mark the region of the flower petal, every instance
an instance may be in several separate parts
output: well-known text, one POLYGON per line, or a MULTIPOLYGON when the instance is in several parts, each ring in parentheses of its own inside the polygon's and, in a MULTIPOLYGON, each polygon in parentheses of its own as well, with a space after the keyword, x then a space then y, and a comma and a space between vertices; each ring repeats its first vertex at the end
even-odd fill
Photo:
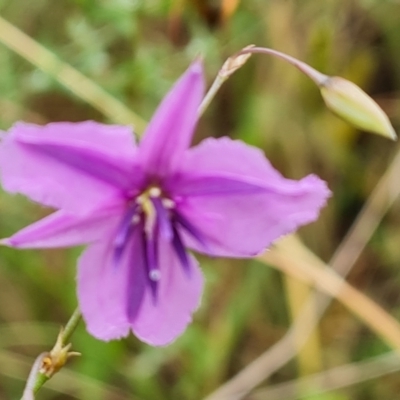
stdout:
POLYGON ((63 210, 59 210, 44 218, 24 228, 9 238, 1 240, 2 244, 19 248, 50 248, 74 246, 89 243, 99 239, 107 232, 111 231, 119 223, 120 217, 119 209, 105 209, 98 211, 91 216, 81 217, 68 213, 63 210))
POLYGON ((21 135, 30 137, 32 141, 57 141, 62 143, 69 142, 78 142, 87 143, 92 148, 104 152, 125 158, 132 158, 137 150, 134 136, 132 132, 132 128, 128 126, 103 124, 93 121, 84 121, 82 122, 54 122, 41 126, 33 124, 20 122, 14 125, 11 131, 17 136, 21 135))
POLYGON ((279 172, 274 169, 266 158, 264 154, 259 148, 248 145, 239 140, 233 140, 227 137, 223 137, 218 139, 212 138, 205 139, 198 145, 188 150, 180 166, 179 172, 183 174, 197 176, 207 175, 208 176, 212 173, 219 175, 224 173, 233 176, 239 176, 252 179, 259 179, 265 182, 281 176, 279 172))
MULTIPOLYGON (((123 253, 117 268, 113 263, 113 244, 111 236, 105 236, 103 240, 90 245, 81 256, 78 262, 78 271, 77 284, 78 298, 81 311, 87 327, 88 332, 98 339, 107 341, 127 336, 130 330, 130 326, 127 313, 128 295, 127 285, 130 277, 130 271, 133 265, 132 260, 132 249, 123 253)), ((144 286, 137 284, 136 291, 144 290, 144 286)), ((140 300, 136 302, 140 304, 140 300)))
POLYGON ((133 186, 140 178, 140 170, 135 173, 134 158, 136 152, 131 131, 125 127, 104 125, 89 121, 82 123, 54 123, 43 126, 20 123, 15 125, 3 139, 0 148, 0 170, 4 188, 11 192, 20 192, 40 203, 57 208, 63 208, 69 211, 83 214, 108 202, 121 202, 121 189, 133 186))
POLYGON ((203 286, 203 278, 196 260, 190 255, 188 255, 188 262, 190 265, 190 279, 183 268, 179 259, 170 242, 160 240, 159 257, 161 278, 158 282, 157 300, 155 303, 151 291, 147 290, 140 308, 136 316, 132 321, 132 329, 135 335, 142 340, 152 345, 159 346, 166 345, 171 342, 184 331, 186 327, 191 321, 191 315, 196 310, 199 305, 203 286))
POLYGON ((190 174, 177 176, 173 179, 169 179, 163 186, 164 190, 172 193, 176 196, 201 196, 218 195, 241 194, 251 194, 263 192, 269 187, 268 181, 250 177, 243 177, 239 175, 223 173, 206 173, 198 172, 195 174, 190 174))
POLYGON ((325 183, 315 176, 311 175, 299 181, 288 180, 281 176, 278 171, 274 170, 261 151, 238 141, 223 138, 208 140, 188 151, 179 173, 189 180, 190 174, 195 181, 205 174, 204 183, 211 178, 210 190, 208 194, 206 184, 201 185, 200 189, 190 185, 174 188, 174 194, 181 190, 186 191, 178 206, 180 213, 207 239, 207 248, 193 239, 192 235, 184 235, 186 245, 198 251, 214 255, 239 257, 256 255, 278 238, 295 230, 300 226, 315 220, 330 193, 325 183), (218 188, 215 184, 221 176, 229 176, 227 187, 218 188), (192 186, 193 195, 189 194, 192 186))
POLYGON ((140 156, 146 171, 155 176, 164 176, 176 168, 182 157, 183 152, 189 147, 198 117, 197 111, 203 97, 204 89, 204 84, 202 72, 202 67, 200 62, 194 62, 164 98, 155 113, 150 123, 140 144, 140 156))

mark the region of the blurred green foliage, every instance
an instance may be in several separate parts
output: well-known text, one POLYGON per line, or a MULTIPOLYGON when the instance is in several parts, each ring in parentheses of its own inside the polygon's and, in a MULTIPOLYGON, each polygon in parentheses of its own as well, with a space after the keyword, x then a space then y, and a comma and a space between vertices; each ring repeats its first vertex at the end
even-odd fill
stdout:
MULTIPOLYGON (((0 15, 73 66, 148 121, 162 96, 196 56, 203 56, 209 84, 226 58, 248 44, 271 47, 299 58, 325 73, 342 76, 355 82, 374 97, 389 115, 395 127, 400 126, 400 34, 399 25, 400 3, 388 0, 245 0, 229 12, 230 1, 192 0, 34 0, 0 0, 0 15)), ((198 399, 215 389, 268 348, 282 336, 291 323, 281 274, 255 261, 211 260, 201 256, 201 263, 207 279, 207 286, 201 307, 185 334, 168 348, 150 348, 132 336, 125 340, 103 343, 89 336, 82 325, 73 337, 74 349, 83 353, 82 359, 76 359, 40 392, 39 399, 198 399)), ((326 110, 316 88, 296 70, 281 61, 262 56, 255 56, 224 85, 201 121, 195 141, 207 136, 229 135, 264 149, 271 162, 288 177, 297 178, 314 172, 326 180, 333 192, 333 197, 317 222, 301 230, 303 240, 326 261, 337 246, 397 150, 392 142, 354 130, 326 110)), ((39 352, 50 348, 56 337, 59 325, 64 324, 75 307, 75 262, 80 250, 23 251, 1 248, 0 256, 0 399, 19 399, 31 363, 39 352)), ((50 77, 0 43, 0 128, 6 129, 17 120, 44 123, 50 121, 95 119, 104 122, 104 117, 50 77)), ((350 282, 381 304, 394 315, 400 316, 400 276, 398 272, 400 261, 400 206, 397 201, 350 275, 350 282)), ((321 323, 322 365, 326 368, 371 357, 387 350, 386 346, 340 305, 335 302, 321 323)), ((1 193, 0 202, 1 221, 0 234, 4 237, 49 212, 20 197, 1 193)), ((333 393, 309 397, 314 400, 367 400, 397 398, 398 390, 399 373, 333 393)), ((302 373, 294 361, 276 373, 268 384, 301 377, 302 373)))

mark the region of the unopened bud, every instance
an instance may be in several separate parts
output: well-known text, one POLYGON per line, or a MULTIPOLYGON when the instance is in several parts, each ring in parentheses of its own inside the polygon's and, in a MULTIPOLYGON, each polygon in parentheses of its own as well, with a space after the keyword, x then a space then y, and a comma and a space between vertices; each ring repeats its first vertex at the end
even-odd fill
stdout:
POLYGON ((355 84, 340 77, 329 77, 320 84, 322 96, 328 108, 338 116, 358 128, 387 137, 393 140, 397 139, 396 134, 387 116, 376 102, 355 84))

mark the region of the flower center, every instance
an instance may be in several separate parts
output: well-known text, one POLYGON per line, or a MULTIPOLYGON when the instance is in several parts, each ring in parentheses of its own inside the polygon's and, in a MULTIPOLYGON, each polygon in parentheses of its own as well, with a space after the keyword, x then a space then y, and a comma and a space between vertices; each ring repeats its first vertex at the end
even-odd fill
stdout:
MULTIPOLYGON (((176 257, 186 274, 190 277, 190 259, 183 242, 182 237, 183 230, 201 243, 205 243, 203 236, 178 210, 175 201, 165 194, 160 187, 152 185, 139 194, 129 205, 119 225, 114 242, 114 265, 118 265, 131 240, 141 240, 142 253, 148 281, 154 300, 157 300, 158 285, 163 275, 161 268, 170 268, 163 261, 163 251, 169 248, 174 252, 176 257), (135 235, 136 239, 132 239, 135 235)), ((168 255, 168 260, 172 259, 168 255)))
MULTIPOLYGON (((161 224, 165 227, 166 222, 165 218, 169 219, 169 214, 167 210, 175 208, 175 201, 163 196, 162 190, 157 186, 150 186, 137 197, 135 201, 139 208, 133 218, 142 213, 144 221, 144 229, 147 236, 151 236, 153 233, 158 219, 164 219, 161 224)), ((132 222, 138 222, 137 218, 136 221, 133 220, 132 222)), ((167 239, 169 239, 167 234, 167 239)))

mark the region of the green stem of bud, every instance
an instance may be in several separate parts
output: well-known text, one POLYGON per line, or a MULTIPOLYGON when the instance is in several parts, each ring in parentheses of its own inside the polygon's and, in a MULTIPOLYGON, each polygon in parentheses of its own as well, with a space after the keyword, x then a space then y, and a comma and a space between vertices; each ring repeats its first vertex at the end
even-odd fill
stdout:
POLYGON ((325 82, 329 79, 329 76, 325 75, 313 68, 307 64, 293 57, 281 52, 269 48, 251 47, 247 47, 238 52, 237 55, 250 54, 256 53, 263 54, 271 55, 286 61, 297 68, 312 80, 319 87, 323 86, 325 82))
MULTIPOLYGON (((271 55, 284 60, 297 68, 312 80, 319 88, 324 101, 328 109, 334 113, 340 118, 357 128, 373 133, 378 134, 393 140, 397 139, 395 131, 385 113, 375 101, 359 87, 353 83, 345 79, 338 77, 331 77, 323 74, 306 64, 288 55, 272 49, 249 46, 236 54, 236 58, 249 54, 257 53, 271 55)), ((232 59, 236 59, 233 55, 232 59)))

